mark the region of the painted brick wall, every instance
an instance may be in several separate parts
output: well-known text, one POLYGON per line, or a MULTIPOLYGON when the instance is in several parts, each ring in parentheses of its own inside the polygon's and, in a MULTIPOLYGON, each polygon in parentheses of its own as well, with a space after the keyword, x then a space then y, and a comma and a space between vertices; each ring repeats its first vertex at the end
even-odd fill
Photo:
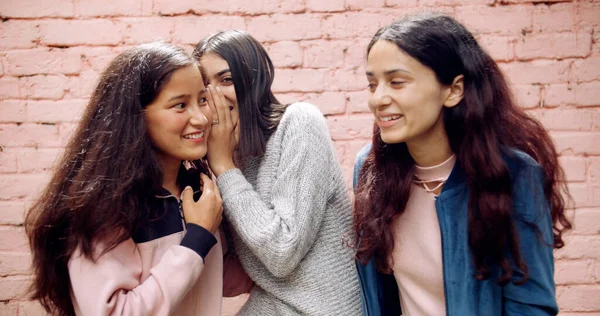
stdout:
MULTIPOLYGON (((316 0, 1 0, 0 5, 0 192, 0 315, 43 315, 39 306, 26 300, 22 294, 29 279, 28 267, 30 258, 23 228, 23 213, 36 197, 48 179, 48 173, 73 129, 100 72, 110 59, 126 47, 160 38, 189 48, 206 35, 221 29, 235 28, 249 31, 266 46, 277 68, 274 89, 283 102, 308 100, 318 105, 326 116, 348 183, 355 153, 369 141, 372 119, 367 110, 364 71, 364 50, 370 38, 378 28, 409 12, 419 9, 434 9, 452 14, 467 25, 501 66, 512 83, 520 104, 541 121, 551 132, 566 170, 574 203, 571 213, 576 228, 565 237, 567 246, 556 253, 556 269, 557 295, 562 315, 600 315, 600 2, 592 0, 316 0)), ((233 314, 245 297, 225 301, 224 314, 233 314)))

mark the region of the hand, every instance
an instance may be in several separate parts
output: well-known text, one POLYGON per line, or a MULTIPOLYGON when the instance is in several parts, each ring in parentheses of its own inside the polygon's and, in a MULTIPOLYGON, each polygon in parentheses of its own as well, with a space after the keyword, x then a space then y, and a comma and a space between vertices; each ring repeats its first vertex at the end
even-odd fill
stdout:
POLYGON ((207 89, 209 97, 208 101, 213 113, 213 121, 219 122, 211 126, 211 131, 208 138, 208 150, 207 157, 210 168, 217 177, 227 170, 235 168, 233 161, 233 153, 237 145, 237 141, 235 135, 236 124, 232 121, 230 109, 219 87, 214 88, 208 85, 207 89))
POLYGON ((204 174, 200 174, 201 181, 203 184, 203 191, 199 200, 196 203, 193 198, 193 190, 189 186, 184 189, 182 197, 182 204, 183 214, 186 222, 198 225, 208 230, 212 233, 215 234, 222 220, 222 199, 218 188, 210 178, 204 174))

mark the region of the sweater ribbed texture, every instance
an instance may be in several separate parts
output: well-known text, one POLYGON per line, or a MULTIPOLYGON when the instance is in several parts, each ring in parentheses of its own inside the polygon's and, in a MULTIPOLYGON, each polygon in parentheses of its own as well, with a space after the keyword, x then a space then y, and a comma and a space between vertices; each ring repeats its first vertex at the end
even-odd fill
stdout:
POLYGON ((341 170, 338 164, 324 117, 316 107, 307 103, 295 103, 288 107, 277 129, 268 141, 265 154, 261 157, 246 159, 238 169, 229 170, 218 177, 217 182, 223 199, 225 220, 231 225, 234 245, 240 260, 246 271, 256 284, 239 315, 360 315, 362 311, 359 287, 352 249, 347 246, 345 238, 351 234, 352 212, 351 205, 341 170))

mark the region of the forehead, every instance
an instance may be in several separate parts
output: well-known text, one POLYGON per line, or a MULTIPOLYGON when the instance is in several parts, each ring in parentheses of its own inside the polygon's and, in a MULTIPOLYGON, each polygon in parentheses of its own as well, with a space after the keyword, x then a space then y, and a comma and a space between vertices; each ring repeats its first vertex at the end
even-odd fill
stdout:
POLYGON ((209 53, 201 57, 200 62, 201 66, 205 73, 209 76, 211 76, 220 71, 229 68, 228 62, 222 57, 215 53, 209 53))
POLYGON ((396 44, 385 40, 379 40, 372 47, 367 57, 367 69, 374 68, 391 68, 397 66, 408 66, 418 62, 399 48, 396 44))

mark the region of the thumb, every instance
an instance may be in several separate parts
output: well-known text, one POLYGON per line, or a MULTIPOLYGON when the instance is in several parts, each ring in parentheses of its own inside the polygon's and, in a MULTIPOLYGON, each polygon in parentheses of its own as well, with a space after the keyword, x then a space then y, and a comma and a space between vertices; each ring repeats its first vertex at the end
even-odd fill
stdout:
POLYGON ((186 186, 182 193, 182 200, 181 202, 184 209, 188 208, 193 202, 194 204, 193 195, 193 190, 190 186, 186 186))

